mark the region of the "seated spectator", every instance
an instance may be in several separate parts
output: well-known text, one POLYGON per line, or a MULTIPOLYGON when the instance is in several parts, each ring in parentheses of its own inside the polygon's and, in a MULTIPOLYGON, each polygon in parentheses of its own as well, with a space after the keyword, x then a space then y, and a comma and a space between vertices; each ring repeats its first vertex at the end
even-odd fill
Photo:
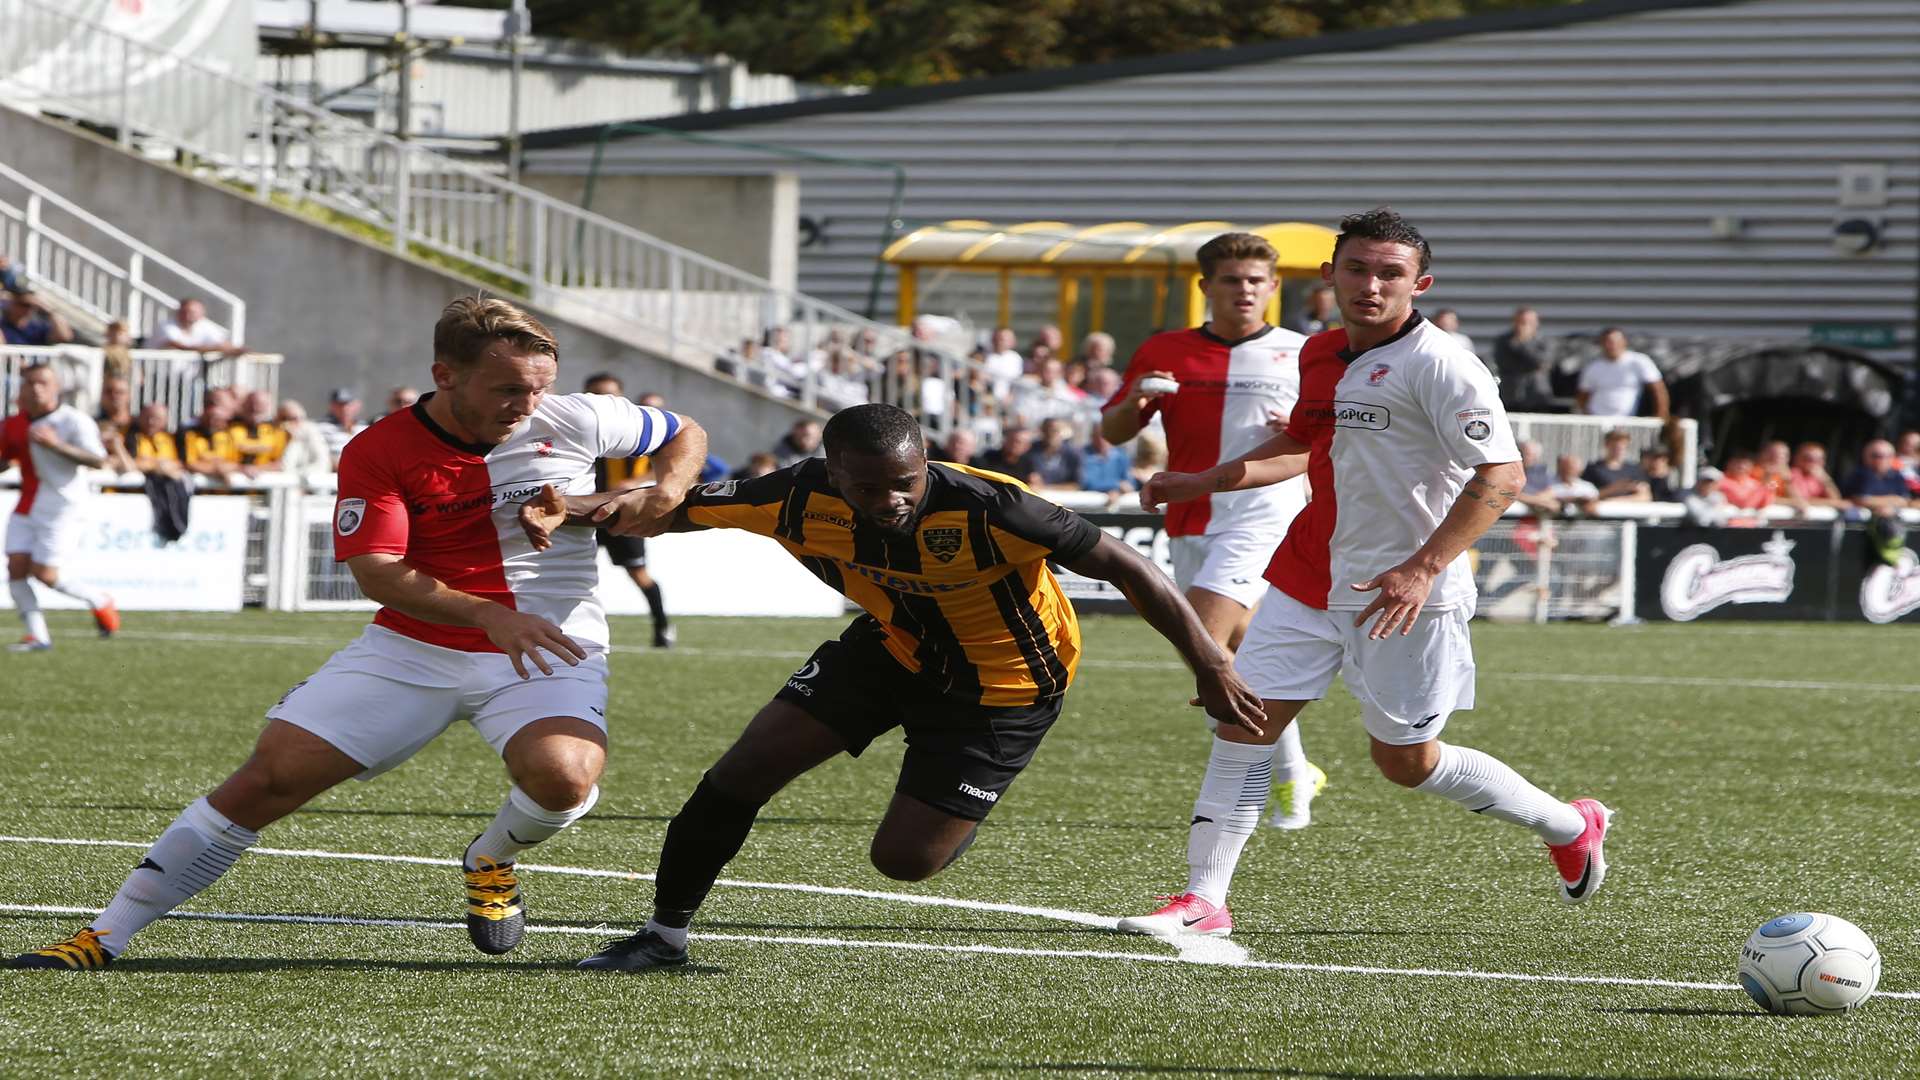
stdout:
POLYGON ((9 345, 44 347, 69 343, 74 339, 73 331, 65 319, 49 308, 37 293, 29 289, 8 292, 4 312, 0 314, 0 340, 9 345))
POLYGON ((1791 450, 1788 444, 1779 440, 1769 440, 1763 444, 1754 461, 1754 473, 1772 492, 1776 500, 1788 499, 1791 477, 1791 450))
POLYGON ((870 371, 857 354, 845 347, 834 347, 827 351, 823 368, 817 373, 819 397, 823 406, 834 411, 854 405, 867 403, 870 399, 869 380, 870 371))
POLYGON ((1522 505, 1540 515, 1553 515, 1559 512, 1561 504, 1548 493, 1554 484, 1554 478, 1544 461, 1544 447, 1539 441, 1530 439, 1518 443, 1525 480, 1522 491, 1515 499, 1522 505))
MULTIPOLYGON (((1773 491, 1757 473, 1753 456, 1736 452, 1727 459, 1719 485, 1720 495, 1727 506, 1736 510, 1761 511, 1773 502, 1773 491)), ((1759 519, 1750 515, 1733 519, 1727 524, 1748 525, 1756 523, 1759 519)))
POLYGON ((1137 490, 1131 474, 1131 457, 1125 448, 1116 445, 1107 440, 1099 424, 1095 423, 1090 426, 1090 439, 1082 454, 1082 487, 1086 490, 1117 496, 1137 490))
POLYGON ((1081 490, 1083 460, 1079 448, 1073 444, 1073 426, 1063 418, 1048 419, 1042 426, 1040 442, 1027 454, 1026 464, 1029 472, 1026 478, 1030 487, 1040 490, 1081 490))
POLYGON ((1726 500, 1718 488, 1723 477, 1720 470, 1710 466, 1704 466, 1698 470, 1694 487, 1681 500, 1686 509, 1687 521, 1697 526, 1709 526, 1718 524, 1726 500))
POLYGON ((0 252, 0 289, 9 293, 24 291, 24 283, 16 268, 12 264, 10 258, 4 254, 0 252))
POLYGON ((798 396, 798 389, 809 377, 811 370, 805 362, 792 356, 791 334, 786 326, 774 326, 763 332, 759 360, 765 367, 772 380, 772 388, 782 396, 791 397, 798 396))
POLYGON ((1140 433, 1133 441, 1133 464, 1132 473, 1136 488, 1142 487, 1155 474, 1165 470, 1168 462, 1166 443, 1162 434, 1149 430, 1140 433))
POLYGON ((417 401, 420 395, 418 390, 409 386, 400 386, 390 390, 385 412, 375 420, 410 409, 417 401))
POLYGON ((743 466, 730 474, 729 479, 738 480, 752 479, 770 474, 781 466, 773 453, 763 451, 752 454, 743 466))
POLYGON ((1863 450, 1862 463, 1849 472, 1838 486, 1853 508, 1878 517, 1890 517, 1909 504, 1913 495, 1898 466, 1898 460, 1893 444, 1886 439, 1874 439, 1863 450))
POLYGON ((231 341, 227 330, 205 318, 205 306, 198 298, 182 299, 176 313, 156 324, 146 343, 149 348, 182 350, 200 352, 216 352, 230 357, 246 352, 245 346, 231 341))
POLYGON ((154 402, 143 407, 136 416, 134 427, 125 440, 126 448, 132 459, 134 470, 144 473, 156 473, 171 477, 179 477, 184 471, 178 438, 171 429, 171 417, 166 404, 154 402))
POLYGON ((1005 396, 1013 384, 1026 374, 1026 359, 1014 348, 1015 336, 1011 328, 1002 326, 995 329, 992 333, 982 361, 996 396, 1005 396))
POLYGON ((789 431, 770 450, 776 460, 775 468, 783 468, 809 458, 823 456, 821 441, 822 428, 819 422, 808 419, 794 421, 789 431))
POLYGON ((1077 360, 1082 363, 1090 374, 1093 370, 1112 367, 1116 350, 1116 344, 1112 335, 1099 331, 1095 331, 1087 334, 1082 340, 1077 360))
POLYGON ((1671 456, 1666 450, 1651 446, 1641 454, 1641 469, 1646 478, 1649 497, 1654 502, 1681 502, 1681 494, 1674 489, 1671 456))
POLYGON ((289 399, 280 403, 275 415, 276 421, 286 434, 286 440, 280 464, 284 472, 295 475, 330 471, 333 466, 333 457, 325 436, 317 425, 310 421, 303 406, 297 401, 289 399))
POLYGON ((1333 291, 1330 286, 1317 286, 1308 293, 1303 309, 1285 320, 1286 327, 1306 335, 1311 335, 1342 325, 1333 291))
POLYGON ((1900 470, 1907 480, 1910 489, 1920 496, 1920 431, 1908 430, 1900 434, 1895 444, 1895 450, 1900 470))
POLYGON ((104 374, 109 377, 117 377, 130 382, 134 379, 133 360, 131 350, 134 343, 130 328, 124 320, 114 320, 107 325, 102 346, 104 374))
POLYGON ((242 457, 232 425, 234 418, 233 393, 225 388, 210 388, 205 394, 202 412, 197 421, 179 432, 180 461, 187 472, 227 482, 234 476, 242 474, 242 457))
POLYGON ((1456 310, 1449 308, 1442 308, 1435 311, 1431 320, 1435 327, 1442 330, 1468 351, 1478 354, 1472 338, 1460 330, 1460 319, 1456 310))
POLYGON ((1064 350, 1064 336, 1059 326, 1049 323, 1041 326, 1036 332, 1035 336, 1028 349, 1029 368, 1041 358, 1060 356, 1064 350))
POLYGON ((1000 445, 976 455, 970 465, 975 468, 1015 478, 1025 483, 1033 473, 1028 457, 1033 447, 1034 439, 1031 431, 1021 427, 1009 427, 1004 431, 1000 445))
POLYGON ((1826 450, 1821 444, 1806 441, 1795 450, 1789 474, 1787 498, 1798 507, 1815 506, 1843 508, 1849 504, 1826 469, 1826 450))
POLYGON ((1556 461, 1555 480, 1546 493, 1554 500, 1561 516, 1572 516, 1576 513, 1592 514, 1600 497, 1599 488, 1590 481, 1583 478, 1583 462, 1576 455, 1560 455, 1556 461))
POLYGON ((132 429, 134 419, 132 411, 132 389, 128 380, 122 376, 106 375, 102 380, 98 411, 95 418, 101 429, 101 439, 106 441, 113 437, 106 432, 110 425, 122 436, 132 429))
POLYGON ((253 390, 244 397, 239 413, 230 426, 243 474, 252 477, 264 472, 279 471, 290 435, 279 423, 271 395, 266 390, 253 390))
POLYGON ((1097 367, 1089 370, 1076 420, 1081 426, 1089 429, 1101 426, 1101 411, 1120 390, 1123 384, 1123 375, 1112 367, 1097 367))
POLYGON ((1050 418, 1076 415, 1081 412, 1085 395, 1076 391, 1064 381, 1064 364, 1056 358, 1041 361, 1035 374, 1024 377, 1014 385, 1011 397, 1012 410, 1021 423, 1028 425, 1038 424, 1050 418))
POLYGON ((1627 458, 1631 440, 1627 432, 1617 429, 1605 433, 1603 458, 1588 465, 1580 476, 1597 488, 1599 499, 1615 499, 1627 501, 1647 501, 1650 497, 1650 490, 1644 474, 1639 466, 1627 458))
POLYGON ((361 410, 361 403, 356 394, 351 388, 342 387, 334 389, 329 396, 328 419, 319 422, 319 430, 328 443, 331 467, 337 469, 341 451, 350 439, 366 429, 366 425, 356 422, 361 410))
POLYGON ((977 439, 971 430, 964 428, 956 428, 949 432, 945 439, 929 456, 929 460, 965 465, 971 464, 977 452, 977 439))

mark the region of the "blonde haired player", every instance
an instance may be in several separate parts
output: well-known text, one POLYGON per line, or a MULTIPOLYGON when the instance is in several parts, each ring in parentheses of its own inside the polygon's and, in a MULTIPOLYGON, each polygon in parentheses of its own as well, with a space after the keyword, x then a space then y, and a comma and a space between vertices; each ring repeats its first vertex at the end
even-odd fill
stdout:
POLYGON ((593 532, 577 528, 536 547, 519 524, 524 503, 554 504, 593 492, 596 459, 652 453, 658 485, 613 496, 595 514, 625 532, 660 526, 688 491, 706 457, 704 431, 684 417, 605 395, 553 395, 559 350, 540 322, 502 300, 461 298, 447 306, 433 332, 433 392, 356 435, 342 453, 333 547, 367 596, 383 605, 370 627, 271 707, 252 756, 212 793, 192 804, 163 832, 100 915, 71 938, 15 958, 14 968, 101 969, 124 952, 132 935, 213 884, 258 838, 258 831, 348 778, 369 779, 403 762, 463 718, 501 755, 512 783, 504 805, 463 856, 468 933, 476 947, 492 955, 512 950, 524 934, 525 914, 513 863, 520 852, 557 834, 592 810, 606 753, 608 623, 593 593, 599 574, 593 532))

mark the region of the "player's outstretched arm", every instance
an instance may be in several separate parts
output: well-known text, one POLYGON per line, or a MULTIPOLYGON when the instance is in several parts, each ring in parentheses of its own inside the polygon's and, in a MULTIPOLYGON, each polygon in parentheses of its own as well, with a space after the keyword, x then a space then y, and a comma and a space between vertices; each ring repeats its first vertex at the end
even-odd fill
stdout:
POLYGON ((1247 453, 1203 472, 1194 473, 1168 472, 1157 473, 1142 486, 1140 497, 1142 509, 1156 513, 1162 504, 1188 501, 1219 492, 1243 490, 1284 482, 1307 471, 1307 447, 1282 431, 1247 453))
POLYGON ((346 561, 362 592, 375 602, 421 620, 439 624, 480 628, 507 656, 521 678, 528 679, 527 660, 544 675, 552 675, 552 667, 541 654, 542 649, 574 667, 588 654, 550 621, 447 586, 442 582, 407 565, 400 556, 383 552, 353 556, 346 561))
POLYGON ((1359 628, 1376 612, 1381 614, 1368 636, 1375 639, 1385 638, 1398 628, 1403 635, 1409 634, 1430 593, 1435 578, 1488 529, 1519 496, 1525 485, 1524 468, 1517 462, 1479 464, 1444 519, 1426 543, 1403 563, 1368 580, 1350 586, 1359 593, 1378 590, 1378 594, 1356 618, 1354 625, 1359 628))
POLYGON ((670 527, 674 513, 698 481, 707 459, 708 440, 704 429, 688 416, 673 414, 679 425, 675 435, 651 456, 654 486, 619 492, 591 515, 592 522, 618 535, 642 537, 657 535, 670 527))
POLYGON ((1073 572, 1115 584, 1153 628, 1172 644, 1195 674, 1198 696, 1210 716, 1260 735, 1264 713, 1261 699, 1233 672, 1231 659, 1215 642, 1170 578, 1125 544, 1104 533, 1091 551, 1065 566, 1073 572))

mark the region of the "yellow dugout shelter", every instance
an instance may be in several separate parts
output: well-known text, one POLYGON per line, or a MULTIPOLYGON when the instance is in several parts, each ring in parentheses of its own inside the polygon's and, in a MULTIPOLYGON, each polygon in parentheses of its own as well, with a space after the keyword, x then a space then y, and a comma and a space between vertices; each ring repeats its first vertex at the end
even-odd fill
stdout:
MULTIPOLYGON (((1247 227, 1219 220, 1167 226, 1119 222, 1082 227, 1052 220, 1000 225, 978 220, 954 220, 913 230, 890 244, 881 257, 899 270, 898 317, 902 326, 912 322, 920 302, 923 270, 995 276, 998 283, 997 325, 1012 324, 1015 278, 1052 278, 1057 309, 1053 322, 1069 332, 1107 329, 1109 287, 1121 280, 1134 288, 1150 284, 1153 326, 1198 326, 1206 317, 1195 252, 1209 239, 1224 232, 1245 231, 1266 237, 1278 253, 1278 273, 1282 280, 1318 279, 1320 266, 1331 257, 1336 231, 1315 224, 1287 222, 1247 227), (1085 320, 1077 320, 1085 290, 1085 320)), ((1279 323, 1281 294, 1277 291, 1267 314, 1268 321, 1279 323)))

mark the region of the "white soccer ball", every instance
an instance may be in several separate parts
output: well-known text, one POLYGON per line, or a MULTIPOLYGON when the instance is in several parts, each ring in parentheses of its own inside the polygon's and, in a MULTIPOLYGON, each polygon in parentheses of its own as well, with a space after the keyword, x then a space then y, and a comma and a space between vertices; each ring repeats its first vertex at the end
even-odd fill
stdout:
POLYGON ((1848 920, 1821 913, 1794 913, 1771 919, 1754 931, 1741 948, 1737 980, 1755 1002, 1771 1013, 1786 1015, 1821 1015, 1845 1012, 1861 1004, 1875 991, 1881 972, 1881 959, 1872 940, 1848 920))

